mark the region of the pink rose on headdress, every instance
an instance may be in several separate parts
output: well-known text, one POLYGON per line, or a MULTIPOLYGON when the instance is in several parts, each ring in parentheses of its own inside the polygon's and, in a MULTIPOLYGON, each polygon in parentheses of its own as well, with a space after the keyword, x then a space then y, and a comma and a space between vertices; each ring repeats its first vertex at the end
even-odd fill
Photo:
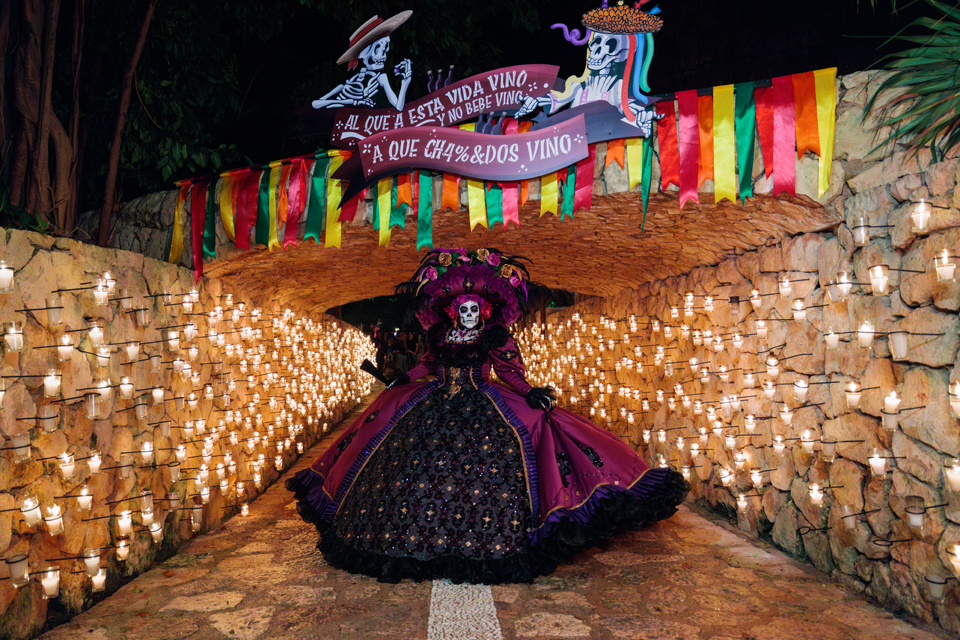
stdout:
POLYGON ((510 284, 514 287, 518 287, 521 283, 521 278, 515 273, 513 273, 510 278, 509 280, 510 284))
POLYGON ((490 253, 486 258, 486 263, 490 266, 494 268, 498 267, 501 263, 499 255, 495 253, 490 253))
POLYGON ((438 276, 437 270, 432 265, 424 271, 423 276, 430 280, 436 280, 438 276))

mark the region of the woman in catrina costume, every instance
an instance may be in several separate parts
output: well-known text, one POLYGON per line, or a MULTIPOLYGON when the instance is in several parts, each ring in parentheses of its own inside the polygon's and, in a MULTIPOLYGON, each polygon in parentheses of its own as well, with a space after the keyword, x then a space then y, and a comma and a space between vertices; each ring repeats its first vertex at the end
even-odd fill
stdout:
POLYGON ((391 383, 313 466, 289 479, 286 487, 296 494, 300 515, 320 530, 319 548, 330 565, 390 582, 446 578, 457 583, 526 582, 553 571, 560 562, 622 530, 671 516, 691 488, 676 470, 650 467, 617 437, 569 411, 556 407, 552 388, 531 386, 525 379, 522 357, 508 329, 521 318, 529 276, 520 259, 492 249, 449 249, 429 252, 413 278, 397 288, 415 295, 416 317, 427 332, 429 353, 415 368, 391 383), (502 383, 490 382, 491 368, 502 383))

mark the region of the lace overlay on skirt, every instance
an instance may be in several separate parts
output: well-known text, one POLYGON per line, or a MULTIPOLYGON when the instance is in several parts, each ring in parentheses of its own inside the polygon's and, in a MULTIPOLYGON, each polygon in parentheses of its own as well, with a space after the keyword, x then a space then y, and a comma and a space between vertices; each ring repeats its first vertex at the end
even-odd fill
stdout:
POLYGON ((375 451, 356 478, 334 519, 335 534, 347 545, 359 550, 390 556, 409 556, 423 560, 449 555, 475 559, 498 559, 527 551, 530 516, 521 446, 511 426, 503 419, 492 402, 470 382, 470 368, 449 370, 445 382, 405 415, 375 451))

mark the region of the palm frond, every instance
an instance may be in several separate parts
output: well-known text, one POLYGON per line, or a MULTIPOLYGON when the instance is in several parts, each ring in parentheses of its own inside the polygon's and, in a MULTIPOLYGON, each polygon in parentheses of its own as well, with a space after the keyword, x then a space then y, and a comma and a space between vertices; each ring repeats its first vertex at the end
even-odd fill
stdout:
POLYGON ((878 117, 877 129, 891 128, 892 132, 868 153, 873 153, 895 143, 904 145, 911 155, 916 155, 924 147, 930 147, 934 158, 941 157, 960 143, 960 38, 960 0, 948 3, 937 0, 924 0, 933 8, 934 16, 918 18, 889 39, 917 46, 884 57, 885 69, 891 72, 868 97, 862 121, 872 114, 878 117), (886 97, 881 105, 880 96, 886 97))

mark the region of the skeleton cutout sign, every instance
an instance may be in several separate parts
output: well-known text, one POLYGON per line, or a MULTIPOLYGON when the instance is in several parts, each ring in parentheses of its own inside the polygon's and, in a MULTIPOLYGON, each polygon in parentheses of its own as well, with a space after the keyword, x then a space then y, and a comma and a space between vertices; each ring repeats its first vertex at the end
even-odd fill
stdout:
POLYGON ((351 37, 350 46, 337 63, 349 62, 350 70, 360 66, 360 71, 344 83, 340 84, 322 97, 312 102, 313 108, 317 109, 346 107, 350 106, 381 107, 391 106, 401 111, 406 103, 406 96, 412 77, 412 65, 409 59, 402 60, 394 69, 394 74, 401 76, 400 89, 395 92, 385 71, 387 55, 391 47, 390 33, 407 19, 413 12, 405 11, 385 21, 375 17, 365 23, 351 37))
POLYGON ((637 7, 647 0, 642 0, 633 8, 621 5, 594 10, 584 16, 584 24, 588 29, 585 40, 578 40, 579 31, 570 32, 565 25, 553 25, 564 29, 568 41, 578 44, 588 43, 586 66, 583 75, 568 77, 564 91, 554 91, 543 97, 526 97, 516 117, 520 118, 541 107, 550 115, 568 104, 572 109, 593 102, 606 102, 616 107, 624 116, 623 120, 637 127, 642 137, 651 136, 651 123, 656 117, 654 110, 647 108, 653 101, 641 91, 650 89, 646 86, 646 77, 653 51, 652 33, 660 28, 661 20, 653 15, 658 9, 646 14, 637 7))

